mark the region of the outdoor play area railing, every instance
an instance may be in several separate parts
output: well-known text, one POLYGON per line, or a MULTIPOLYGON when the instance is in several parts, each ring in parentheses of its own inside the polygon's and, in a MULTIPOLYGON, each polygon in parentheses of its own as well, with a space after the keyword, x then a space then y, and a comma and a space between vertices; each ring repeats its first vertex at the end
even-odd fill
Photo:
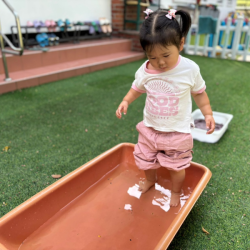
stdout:
POLYGON ((204 39, 204 44, 200 46, 200 36, 202 36, 198 34, 198 25, 194 24, 191 27, 190 31, 186 37, 185 50, 185 54, 203 55, 207 55, 211 57, 216 57, 218 56, 222 58, 229 58, 233 60, 237 59, 238 56, 242 56, 242 60, 246 61, 248 55, 250 55, 249 47, 250 25, 246 26, 243 26, 243 18, 237 18, 235 26, 231 25, 232 19, 228 17, 226 25, 222 26, 218 20, 217 25, 216 32, 214 35, 208 34, 204 34, 205 38, 204 39), (191 45, 191 32, 195 34, 194 41, 194 45, 191 45), (243 44, 240 43, 244 40, 243 44))
POLYGON ((7 63, 5 55, 5 53, 14 54, 12 55, 17 55, 21 56, 23 53, 24 48, 23 43, 21 31, 20 27, 20 23, 18 14, 16 12, 12 7, 7 1, 8 0, 2 0, 14 15, 15 17, 16 24, 17 28, 18 38, 19 44, 19 48, 16 48, 11 42, 5 34, 3 34, 1 28, 1 23, 0 26, 0 48, 2 53, 2 57, 5 73, 5 81, 10 81, 8 70, 7 63), (4 40, 9 45, 12 50, 6 49, 5 50, 4 44, 4 40))

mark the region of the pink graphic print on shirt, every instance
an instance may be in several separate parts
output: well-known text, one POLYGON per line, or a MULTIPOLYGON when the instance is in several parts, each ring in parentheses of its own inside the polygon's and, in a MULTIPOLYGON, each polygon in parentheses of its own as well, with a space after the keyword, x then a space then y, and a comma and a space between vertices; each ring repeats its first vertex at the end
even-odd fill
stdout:
POLYGON ((145 86, 147 90, 146 108, 147 112, 151 113, 152 115, 165 116, 175 116, 178 114, 179 108, 178 103, 179 105, 179 97, 177 97, 175 92, 178 92, 178 89, 175 89, 172 85, 172 80, 170 85, 167 81, 163 81, 162 79, 156 79, 148 82, 145 86))

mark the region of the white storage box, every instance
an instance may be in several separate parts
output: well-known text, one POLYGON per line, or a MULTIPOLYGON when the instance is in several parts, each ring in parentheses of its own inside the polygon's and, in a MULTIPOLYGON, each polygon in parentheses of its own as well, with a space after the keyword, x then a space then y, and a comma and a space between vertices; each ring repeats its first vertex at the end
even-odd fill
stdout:
MULTIPOLYGON (((223 124, 223 126, 220 130, 216 131, 215 131, 211 134, 206 134, 207 131, 202 129, 196 128, 191 129, 191 134, 192 132, 193 139, 203 142, 210 143, 215 143, 220 139, 227 129, 229 124, 233 117, 233 115, 219 112, 213 112, 213 116, 216 124, 223 124)), ((192 114, 193 120, 200 119, 204 119, 204 117, 200 110, 201 109, 196 109, 192 114)))

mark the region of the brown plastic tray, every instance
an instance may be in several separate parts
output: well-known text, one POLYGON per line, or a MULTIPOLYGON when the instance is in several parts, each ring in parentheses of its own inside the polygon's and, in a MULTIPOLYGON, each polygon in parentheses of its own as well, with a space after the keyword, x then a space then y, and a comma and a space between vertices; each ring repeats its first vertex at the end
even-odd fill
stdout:
MULTIPOLYGON (((134 162, 133 152, 134 144, 124 143, 116 146, 75 170, 35 195, 11 211, 0 219, 0 250, 47 250, 51 249, 58 250, 95 250, 99 249, 110 250, 166 249, 182 224, 211 177, 211 173, 209 169, 202 165, 192 162, 191 166, 186 170, 186 177, 183 187, 184 196, 188 197, 184 205, 172 208, 166 212, 158 206, 152 204, 152 201, 163 197, 162 193, 152 188, 146 193, 141 195, 140 200, 127 194, 128 189, 136 184, 144 175, 143 171, 138 170, 134 162), (125 203, 132 205, 132 210, 124 210, 125 203)), ((167 189, 171 188, 170 176, 166 169, 160 168, 158 172, 158 184, 167 189)))

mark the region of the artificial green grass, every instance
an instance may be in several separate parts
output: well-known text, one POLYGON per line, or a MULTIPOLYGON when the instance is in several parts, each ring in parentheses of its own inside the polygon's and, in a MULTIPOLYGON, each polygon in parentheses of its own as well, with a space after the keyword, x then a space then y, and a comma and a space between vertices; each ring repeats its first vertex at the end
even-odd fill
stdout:
MULTIPOLYGON (((0 151, 0 217, 55 181, 50 175, 55 174, 65 175, 112 147, 122 142, 137 143, 137 133, 135 126, 142 118, 142 112, 145 100, 144 94, 129 107, 128 114, 119 121, 114 114, 118 105, 131 86, 135 72, 143 61, 138 61, 132 63, 32 88, 5 94, 0 97, 1 114, 0 119, 0 149, 10 145, 8 152, 0 151)), ((194 150, 193 161, 203 164, 211 170, 213 175, 205 190, 198 200, 175 237, 168 249, 200 250, 205 249, 250 249, 250 233, 249 229, 250 215, 249 169, 250 165, 250 114, 249 110, 250 104, 249 63, 193 56, 186 56, 198 63, 207 85, 207 91, 214 111, 229 113, 235 115, 227 131, 217 144, 208 144, 194 141, 194 150), (202 232, 202 226, 208 231, 209 235, 202 232)), ((194 103, 193 110, 197 108, 194 103)))

